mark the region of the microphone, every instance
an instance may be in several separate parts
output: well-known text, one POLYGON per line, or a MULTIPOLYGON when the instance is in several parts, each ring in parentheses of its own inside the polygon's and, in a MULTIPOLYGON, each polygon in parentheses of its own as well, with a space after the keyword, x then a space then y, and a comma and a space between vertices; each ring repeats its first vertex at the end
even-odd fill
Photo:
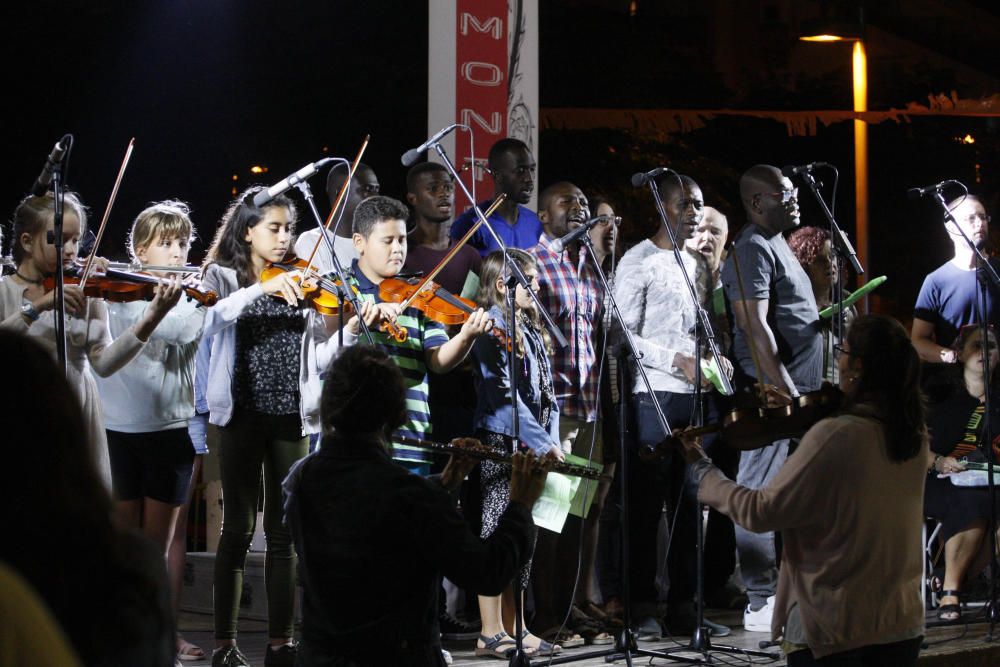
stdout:
POLYGON ((819 168, 832 166, 828 163, 824 162, 814 162, 805 165, 797 166, 786 166, 781 169, 781 172, 784 177, 791 178, 803 173, 807 173, 819 168))
POLYGON ((949 185, 956 182, 951 179, 920 188, 912 188, 907 191, 908 198, 916 200, 925 196, 939 192, 949 185))
POLYGON ((460 124, 452 124, 439 131, 418 147, 405 152, 401 158, 401 162, 403 166, 409 167, 416 163, 421 154, 438 142, 445 136, 457 128, 463 126, 460 124))
POLYGON ((562 237, 552 241, 551 248, 554 253, 561 253, 566 246, 576 241, 584 235, 597 224, 607 220, 611 220, 617 223, 622 219, 618 216, 601 215, 586 221, 579 226, 562 237))
POLYGON ((631 179, 632 187, 641 187, 646 184, 651 180, 656 178, 664 173, 674 171, 666 167, 658 167, 645 173, 641 172, 634 174, 631 179))
POLYGON ((257 193, 252 200, 255 207, 260 208, 272 200, 296 185, 308 179, 317 173, 317 171, 327 164, 336 160, 336 158, 328 157, 306 166, 272 186, 257 193))
POLYGON ((72 135, 67 134, 62 137, 54 146, 47 159, 40 174, 32 186, 30 193, 35 196, 43 196, 49 189, 53 177, 53 173, 62 162, 72 142, 72 135))

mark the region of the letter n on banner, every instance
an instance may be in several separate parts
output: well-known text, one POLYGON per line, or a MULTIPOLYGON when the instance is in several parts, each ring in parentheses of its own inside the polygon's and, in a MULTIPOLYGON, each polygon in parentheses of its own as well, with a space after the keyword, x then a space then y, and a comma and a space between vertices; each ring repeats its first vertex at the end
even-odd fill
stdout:
MULTIPOLYGON (((452 123, 463 123, 473 130, 475 154, 471 156, 467 132, 458 132, 449 136, 442 144, 462 173, 463 181, 471 188, 475 179, 478 200, 484 200, 492 194, 492 189, 481 187, 491 181, 484 169, 471 167, 475 164, 485 167, 489 148, 499 139, 510 136, 523 140, 537 156, 538 80, 538 0, 429 0, 429 42, 428 135, 452 123)), ((463 210, 467 203, 459 201, 456 208, 463 210)))

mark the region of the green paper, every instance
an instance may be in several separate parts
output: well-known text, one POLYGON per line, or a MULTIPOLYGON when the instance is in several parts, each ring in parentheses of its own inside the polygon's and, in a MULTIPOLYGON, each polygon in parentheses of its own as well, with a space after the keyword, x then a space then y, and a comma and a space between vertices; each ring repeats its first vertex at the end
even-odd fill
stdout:
POLYGON ((834 314, 835 310, 848 308, 879 286, 887 280, 887 276, 881 276, 873 279, 852 293, 846 298, 842 300, 840 306, 832 305, 820 311, 819 315, 823 318, 830 318, 834 314))
MULTIPOLYGON (((577 491, 572 498, 572 502, 569 513, 582 518, 586 518, 598 488, 598 480, 582 478, 574 478, 580 480, 577 491)), ((566 454, 565 459, 566 463, 577 465, 582 467, 587 466, 595 468, 599 472, 603 471, 603 465, 595 462, 591 463, 588 459, 570 454, 566 454)))
POLYGON ((701 360, 701 368, 703 376, 710 381, 719 393, 725 395, 724 386, 720 377, 722 372, 718 365, 717 360, 713 358, 710 361, 703 358, 701 360))
POLYGON ((532 509, 532 515, 536 526, 555 532, 560 533, 570 510, 572 499, 579 486, 581 478, 564 475, 550 472, 547 476, 545 486, 541 496, 532 509))

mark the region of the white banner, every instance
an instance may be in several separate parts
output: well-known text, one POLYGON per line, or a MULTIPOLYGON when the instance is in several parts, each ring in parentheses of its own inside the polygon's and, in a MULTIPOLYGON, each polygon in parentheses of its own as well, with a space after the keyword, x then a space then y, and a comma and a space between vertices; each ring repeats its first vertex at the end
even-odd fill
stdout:
MULTIPOLYGON (((490 146, 503 137, 514 137, 525 141, 538 161, 538 0, 429 0, 428 105, 428 136, 453 123, 462 123, 472 128, 475 155, 470 152, 468 133, 459 131, 448 136, 442 144, 470 189, 475 187, 477 200, 482 200, 493 194, 485 169, 471 167, 472 163, 485 166, 490 146)), ((468 204, 459 198, 456 203, 456 210, 464 210, 468 204)), ((430 159, 436 159, 436 153, 429 152, 430 159)))

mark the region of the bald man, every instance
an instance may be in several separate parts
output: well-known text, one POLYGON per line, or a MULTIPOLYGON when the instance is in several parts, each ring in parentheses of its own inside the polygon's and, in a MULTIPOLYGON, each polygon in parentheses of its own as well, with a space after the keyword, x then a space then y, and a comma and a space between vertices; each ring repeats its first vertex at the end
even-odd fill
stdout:
MULTIPOLYGON (((338 259, 345 270, 350 269, 352 261, 358 258, 358 252, 354 247, 352 236, 354 211, 363 200, 379 194, 380 186, 378 179, 371 167, 363 163, 359 163, 347 192, 344 212, 335 235, 329 232, 327 234, 332 242, 338 259)), ((331 169, 327 177, 326 190, 331 208, 348 175, 348 169, 344 164, 338 164, 331 169)), ((320 229, 314 228, 301 234, 296 241, 294 246, 295 254, 302 259, 308 258, 320 237, 320 229)), ((330 273, 334 268, 327 243, 323 241, 320 245, 314 263, 321 273, 330 273)), ((331 225, 331 232, 336 224, 336 219, 331 225)))
MULTIPOLYGON (((772 385, 792 396, 818 389, 822 382, 823 347, 817 307, 809 278, 793 254, 782 234, 799 225, 797 190, 778 168, 768 165, 756 165, 745 172, 740 181, 740 194, 748 222, 737 236, 721 273, 725 292, 735 324, 734 350, 738 367, 737 382, 744 391, 759 381, 772 385)), ((744 616, 744 629, 753 632, 769 632, 777 577, 774 533, 756 534, 736 526, 736 538, 742 573, 749 600, 744 616)), ((779 440, 766 447, 741 453, 737 482, 753 490, 765 486, 785 462, 791 441, 779 440)))

